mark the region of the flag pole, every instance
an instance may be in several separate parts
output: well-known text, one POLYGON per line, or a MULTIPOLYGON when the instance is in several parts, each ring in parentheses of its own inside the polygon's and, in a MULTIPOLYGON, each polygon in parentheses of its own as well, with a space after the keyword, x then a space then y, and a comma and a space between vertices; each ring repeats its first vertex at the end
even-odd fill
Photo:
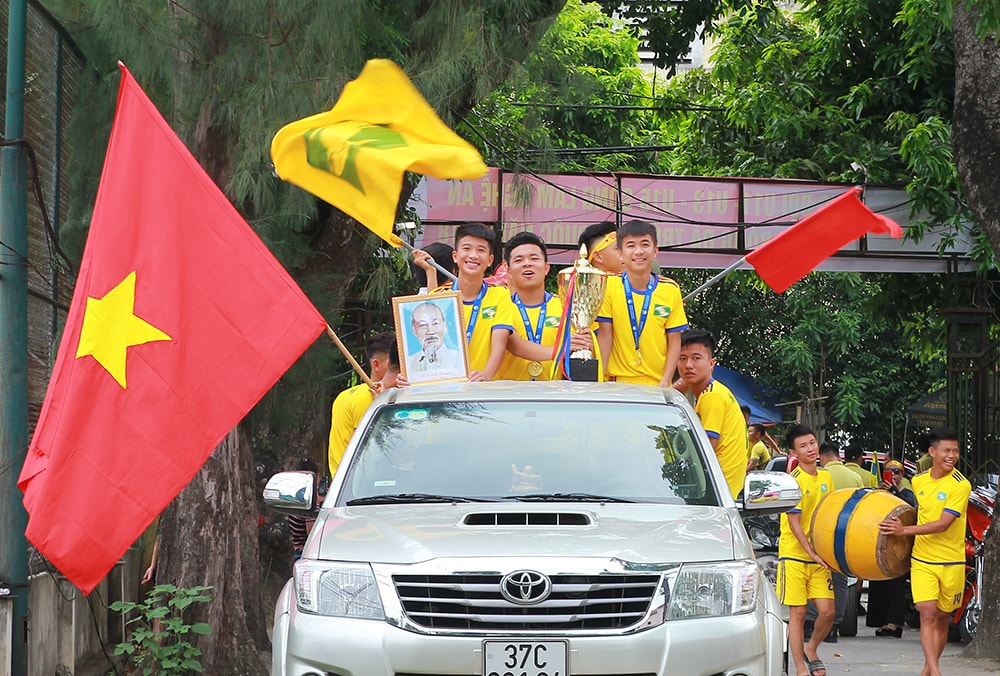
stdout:
MULTIPOLYGON (((438 271, 453 281, 457 281, 457 277, 452 273, 441 266, 431 257, 428 257, 427 262, 438 271)), ((406 242, 401 240, 402 242, 402 246, 408 250, 411 254, 415 251, 414 247, 406 242)))
POLYGON ((327 334, 349 362, 364 382, 371 388, 375 389, 375 384, 356 360, 331 327, 327 324, 326 329, 327 334))
POLYGON ((712 286, 721 280, 741 265, 746 262, 748 256, 744 256, 717 274, 684 297, 682 301, 686 302, 702 291, 712 286))

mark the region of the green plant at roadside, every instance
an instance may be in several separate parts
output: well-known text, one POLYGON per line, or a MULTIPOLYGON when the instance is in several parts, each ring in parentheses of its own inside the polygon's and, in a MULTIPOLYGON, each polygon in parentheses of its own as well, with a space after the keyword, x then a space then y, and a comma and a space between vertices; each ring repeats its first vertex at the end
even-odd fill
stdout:
POLYGON ((142 603, 117 601, 110 605, 110 609, 130 618, 125 622, 133 628, 129 640, 117 644, 114 655, 128 655, 128 662, 146 676, 153 674, 184 674, 204 671, 200 662, 201 651, 186 640, 188 634, 211 634, 211 627, 205 623, 186 624, 183 617, 184 612, 191 604, 211 601, 212 596, 204 593, 211 590, 212 586, 200 586, 189 588, 181 588, 168 584, 154 586, 142 603))

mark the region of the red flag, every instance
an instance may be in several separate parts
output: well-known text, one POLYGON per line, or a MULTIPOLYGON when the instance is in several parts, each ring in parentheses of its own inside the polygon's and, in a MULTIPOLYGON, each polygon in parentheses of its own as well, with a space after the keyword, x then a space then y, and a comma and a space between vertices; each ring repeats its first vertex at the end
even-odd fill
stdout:
POLYGON ((887 234, 898 239, 904 234, 899 225, 887 217, 874 213, 857 198, 862 189, 854 187, 841 195, 749 254, 746 259, 755 269, 760 277, 778 294, 784 291, 811 271, 824 260, 849 243, 866 234, 887 234))
POLYGON ((89 593, 149 524, 194 476, 215 447, 326 327, 323 318, 180 141, 123 65, 118 104, 79 277, 40 417, 18 483, 29 518, 26 538, 74 584, 89 593))

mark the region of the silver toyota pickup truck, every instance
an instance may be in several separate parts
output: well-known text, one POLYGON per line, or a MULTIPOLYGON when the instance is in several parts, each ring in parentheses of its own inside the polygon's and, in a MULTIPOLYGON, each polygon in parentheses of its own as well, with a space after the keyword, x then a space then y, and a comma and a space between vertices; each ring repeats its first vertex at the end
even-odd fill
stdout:
MULTIPOLYGON (((491 383, 426 384, 387 392, 373 403, 352 439, 293 574, 277 601, 273 635, 274 675, 405 676, 781 676, 787 632, 774 591, 761 574, 740 513, 774 513, 792 508, 801 497, 794 479, 781 473, 752 472, 739 501, 733 501, 708 439, 687 401, 674 391, 612 383, 491 383)), ((287 472, 273 476, 264 492, 267 503, 287 514, 315 510, 312 474, 287 472)))

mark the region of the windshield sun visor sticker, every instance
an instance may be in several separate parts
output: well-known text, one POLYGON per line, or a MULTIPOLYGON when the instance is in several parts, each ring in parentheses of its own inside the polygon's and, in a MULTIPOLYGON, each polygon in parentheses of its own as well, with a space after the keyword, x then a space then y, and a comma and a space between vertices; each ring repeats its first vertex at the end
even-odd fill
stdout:
POLYGON ((406 410, 399 410, 394 413, 394 418, 397 419, 424 420, 428 417, 428 411, 425 409, 408 409, 406 410))

